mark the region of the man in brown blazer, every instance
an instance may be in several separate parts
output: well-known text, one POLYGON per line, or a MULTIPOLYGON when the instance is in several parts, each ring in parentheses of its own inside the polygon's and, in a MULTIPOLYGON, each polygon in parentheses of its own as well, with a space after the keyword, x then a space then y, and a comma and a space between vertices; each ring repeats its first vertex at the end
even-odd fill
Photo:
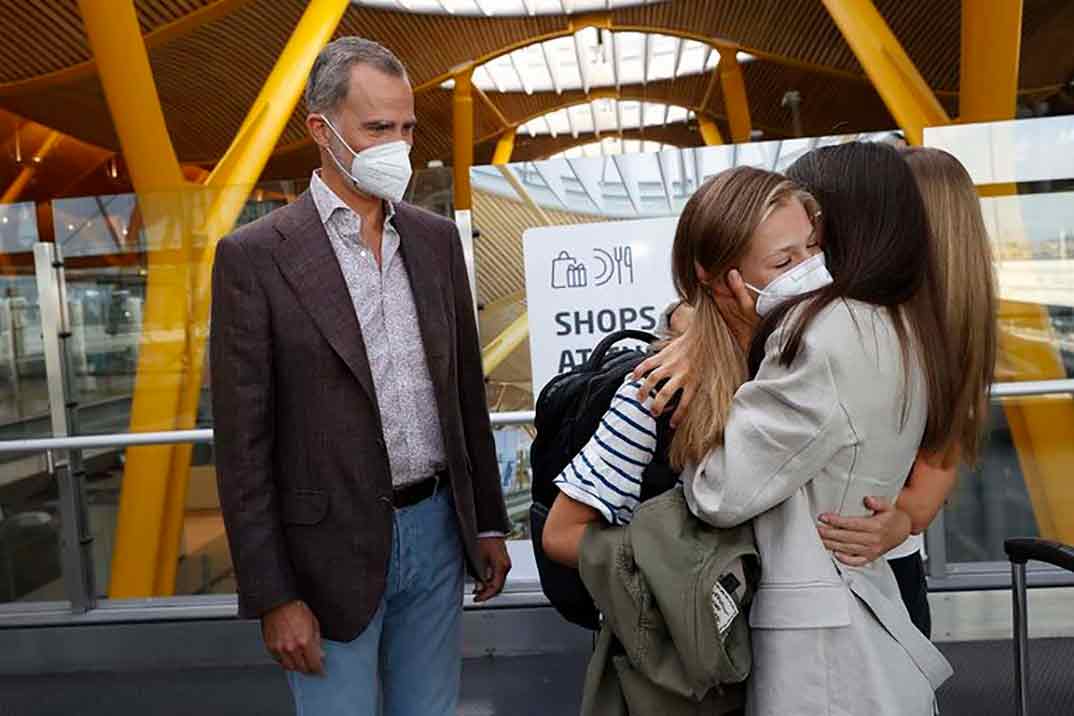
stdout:
POLYGON ((404 68, 390 51, 374 42, 351 37, 330 42, 315 61, 306 90, 307 126, 322 155, 309 189, 291 204, 243 227, 219 243, 214 271, 211 359, 218 474, 222 506, 237 577, 241 616, 260 619, 267 649, 286 669, 299 714, 374 714, 381 693, 385 715, 455 714, 461 667, 461 610, 464 565, 477 580, 476 599, 483 602, 501 591, 510 563, 503 538, 509 528, 488 414, 476 324, 461 246, 454 223, 400 201, 410 176, 409 152, 415 128, 413 94, 404 68))

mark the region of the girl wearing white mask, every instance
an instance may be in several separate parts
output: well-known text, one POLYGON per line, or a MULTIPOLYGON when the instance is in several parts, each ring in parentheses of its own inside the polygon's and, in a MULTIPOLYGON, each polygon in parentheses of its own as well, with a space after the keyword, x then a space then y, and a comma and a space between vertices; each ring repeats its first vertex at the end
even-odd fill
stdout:
POLYGON ((747 282, 760 287, 770 303, 779 295, 819 288, 830 282, 816 229, 820 209, 810 195, 780 174, 750 167, 738 167, 723 172, 704 183, 688 201, 677 225, 671 271, 684 304, 668 318, 670 332, 683 334, 694 353, 705 358, 697 363, 709 390, 692 407, 686 423, 676 431, 669 455, 655 456, 657 421, 635 396, 640 382, 629 379, 618 391, 593 437, 556 480, 561 491, 549 514, 543 534, 543 547, 550 558, 573 567, 577 564, 579 545, 587 524, 599 520, 615 525, 627 525, 641 498, 641 480, 647 464, 656 456, 678 468, 702 457, 710 446, 719 440, 734 393, 746 378, 746 355, 735 335, 743 327, 729 322, 716 304, 733 300, 727 287, 715 288, 702 278, 736 269, 747 282))
MULTIPOLYGON (((718 527, 753 521, 763 572, 750 615, 754 663, 747 702, 748 714, 869 714, 873 716, 925 716, 935 711, 934 691, 951 673, 950 666, 910 620, 891 569, 883 559, 859 566, 846 565, 822 541, 815 525, 818 515, 866 516, 868 496, 895 500, 920 450, 948 455, 960 432, 958 357, 947 349, 945 313, 925 209, 910 169, 891 146, 850 143, 811 151, 787 171, 822 203, 825 252, 834 282, 818 290, 788 299, 777 283, 760 294, 784 299, 763 307, 764 316, 750 345, 750 379, 735 395, 721 438, 683 472, 684 489, 693 514, 718 527)), ((738 300, 734 314, 747 323, 758 311, 753 299, 732 274, 728 279, 738 300)), ((665 367, 650 378, 658 381, 673 372, 665 367)), ((697 381, 698 395, 704 396, 705 382, 697 381)))

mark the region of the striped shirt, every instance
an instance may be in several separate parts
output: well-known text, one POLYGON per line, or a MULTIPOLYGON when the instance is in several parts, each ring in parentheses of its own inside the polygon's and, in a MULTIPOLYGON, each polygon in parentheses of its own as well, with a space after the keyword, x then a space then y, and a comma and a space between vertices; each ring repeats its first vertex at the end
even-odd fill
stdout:
POLYGON ((650 413, 646 405, 636 399, 642 383, 628 377, 615 394, 595 433, 554 482, 565 495, 595 509, 612 525, 624 525, 630 522, 640 501, 643 472, 655 455, 657 443, 657 421, 650 413))

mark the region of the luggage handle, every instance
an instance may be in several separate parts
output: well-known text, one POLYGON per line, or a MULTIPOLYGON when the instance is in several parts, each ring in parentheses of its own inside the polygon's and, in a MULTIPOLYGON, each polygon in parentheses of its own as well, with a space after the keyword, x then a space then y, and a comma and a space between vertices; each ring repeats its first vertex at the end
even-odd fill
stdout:
POLYGON ((610 334, 601 340, 590 355, 588 362, 591 365, 600 365, 609 349, 615 344, 623 340, 633 339, 649 344, 659 340, 656 336, 648 332, 634 329, 626 329, 610 334))
POLYGON ((1033 538, 1011 538, 1004 541, 1004 549, 1010 561, 1014 564, 1024 564, 1029 560, 1044 562, 1074 572, 1074 546, 1063 544, 1055 541, 1033 538))
POLYGON ((1031 560, 1044 562, 1074 572, 1074 547, 1053 541, 1034 538, 1011 538, 1004 541, 1004 549, 1011 563, 1013 593, 1012 612, 1014 631, 1015 693, 1018 716, 1027 716, 1030 712, 1030 703, 1028 677, 1029 667, 1026 563, 1031 560))

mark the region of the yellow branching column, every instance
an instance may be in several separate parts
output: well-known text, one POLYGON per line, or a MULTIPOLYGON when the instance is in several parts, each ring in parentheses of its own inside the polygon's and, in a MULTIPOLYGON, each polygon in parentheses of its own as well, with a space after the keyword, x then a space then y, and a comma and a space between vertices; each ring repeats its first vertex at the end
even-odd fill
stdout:
POLYGON ((962 18, 959 111, 959 121, 963 123, 1007 120, 1014 118, 1017 99, 1023 7, 1023 0, 994 0, 984 3, 979 0, 962 0, 962 18))
MULTIPOLYGON (((170 272, 152 258, 131 430, 183 429, 193 427, 200 396, 210 302, 211 265, 216 242, 231 230, 298 100, 316 55, 330 39, 349 4, 348 0, 311 0, 227 153, 202 188, 185 184, 167 133, 141 36, 130 0, 80 0, 106 93, 148 228, 161 216, 175 228, 182 248, 177 258, 172 251, 170 272), (155 189, 140 180, 134 166, 165 167, 174 179, 163 195, 171 200, 159 211, 150 199, 155 189), (130 120, 132 106, 153 117, 151 124, 130 120), (132 66, 138 75, 132 82, 132 66)), ((129 450, 112 569, 111 597, 126 597, 170 594, 174 589, 190 460, 190 445, 129 450)))
MULTIPOLYGON (((186 377, 183 384, 177 419, 177 429, 194 428, 201 392, 211 300, 211 272, 216 243, 231 230, 301 97, 309 72, 318 53, 331 38, 349 4, 349 0, 312 0, 294 30, 227 152, 207 179, 208 206, 205 222, 197 231, 195 243, 198 249, 192 295, 191 339, 188 344, 186 377)), ((155 590, 157 594, 173 594, 182 534, 182 523, 190 466, 191 446, 176 446, 172 460, 169 498, 155 590)))
POLYGON ((945 111, 900 44, 871 0, 821 0, 881 97, 911 144, 920 145, 923 140, 924 127, 945 125, 951 123, 945 111))
MULTIPOLYGON (((1069 475, 1074 474, 1074 398, 1068 395, 1005 399, 1003 406, 1041 536, 1069 543, 1074 541, 1074 492, 1069 475)), ((960 81, 960 123, 1011 120, 1016 114, 1023 0, 997 0, 987 3, 963 0, 960 81)), ((1000 380, 1013 381, 1063 379, 1068 376, 1056 346, 1047 306, 1007 300, 1000 303, 1000 380)), ((1005 218, 1006 237, 1028 245, 1021 206, 997 207, 997 213, 1005 218)), ((1018 191, 1015 183, 990 186, 996 202, 1015 202, 1018 191)), ((1015 157, 1014 146, 993 148, 1000 159, 1015 157)))
MULTIPOLYGON (((169 137, 133 4, 128 0, 80 0, 80 7, 104 91, 138 199, 148 239, 148 278, 130 426, 132 431, 173 430, 181 382, 185 370, 186 336, 189 314, 189 215, 184 209, 182 197, 186 184, 169 137)), ((117 527, 110 591, 113 596, 146 596, 153 593, 168 484, 171 449, 168 445, 128 449, 117 527)))

